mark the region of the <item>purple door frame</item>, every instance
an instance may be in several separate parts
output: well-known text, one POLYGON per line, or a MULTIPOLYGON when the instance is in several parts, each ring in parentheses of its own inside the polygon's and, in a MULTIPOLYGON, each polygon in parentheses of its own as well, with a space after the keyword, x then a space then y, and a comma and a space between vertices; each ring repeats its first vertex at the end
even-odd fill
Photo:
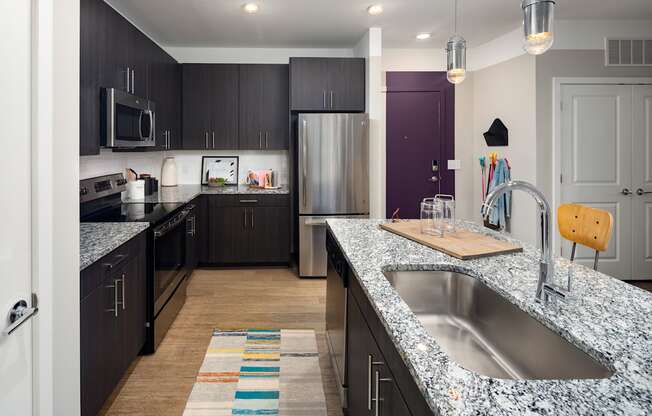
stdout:
POLYGON ((455 119, 454 112, 455 88, 447 80, 445 72, 387 72, 386 77, 387 92, 386 105, 386 167, 387 171, 386 184, 386 214, 389 219, 395 209, 399 206, 401 218, 419 218, 418 202, 425 196, 433 196, 437 193, 455 195, 455 172, 447 169, 447 161, 455 158, 455 119), (436 185, 428 181, 429 166, 423 166, 427 159, 437 160, 439 165, 439 181, 436 185), (429 105, 433 110, 432 119, 422 117, 423 123, 415 124, 411 119, 420 111, 430 113, 429 105), (413 136, 422 136, 412 141, 405 141, 408 128, 413 136), (409 146, 411 142, 420 148, 409 151, 402 146, 409 146), (431 136, 433 141, 428 141, 431 136))

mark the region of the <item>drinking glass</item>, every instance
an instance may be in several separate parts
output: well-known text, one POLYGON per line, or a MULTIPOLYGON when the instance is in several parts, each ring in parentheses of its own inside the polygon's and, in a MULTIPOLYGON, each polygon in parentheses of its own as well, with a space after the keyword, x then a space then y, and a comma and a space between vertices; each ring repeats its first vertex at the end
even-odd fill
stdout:
POLYGON ((420 205, 420 219, 421 233, 424 234, 442 237, 444 231, 442 226, 443 212, 443 207, 441 201, 436 198, 424 198, 420 205))
POLYGON ((456 231, 455 222, 455 198, 451 195, 437 194, 434 199, 440 201, 442 213, 441 221, 442 235, 444 232, 449 233, 453 233, 456 231))

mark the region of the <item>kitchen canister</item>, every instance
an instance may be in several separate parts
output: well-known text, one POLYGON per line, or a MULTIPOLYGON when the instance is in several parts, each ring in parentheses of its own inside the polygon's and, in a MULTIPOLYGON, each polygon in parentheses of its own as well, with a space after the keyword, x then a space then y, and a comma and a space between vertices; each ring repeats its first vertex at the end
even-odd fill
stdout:
POLYGON ((178 185, 177 178, 177 169, 176 162, 174 157, 166 157, 163 162, 162 170, 161 175, 161 187, 174 187, 178 185))
POLYGON ((140 180, 131 181, 127 183, 127 195, 130 200, 139 200, 144 199, 145 195, 145 180, 139 179, 140 180))

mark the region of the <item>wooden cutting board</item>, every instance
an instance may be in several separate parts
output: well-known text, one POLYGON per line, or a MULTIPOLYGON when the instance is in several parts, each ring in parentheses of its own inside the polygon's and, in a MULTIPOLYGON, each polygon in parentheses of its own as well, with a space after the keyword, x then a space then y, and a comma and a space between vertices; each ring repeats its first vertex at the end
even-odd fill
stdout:
POLYGON ((471 231, 462 229, 458 229, 455 233, 449 234, 445 234, 444 237, 439 237, 420 233, 420 220, 408 220, 394 223, 389 223, 381 224, 380 227, 389 232, 396 234, 452 256, 460 259, 465 260, 496 255, 522 252, 522 248, 506 241, 502 241, 486 235, 471 231))

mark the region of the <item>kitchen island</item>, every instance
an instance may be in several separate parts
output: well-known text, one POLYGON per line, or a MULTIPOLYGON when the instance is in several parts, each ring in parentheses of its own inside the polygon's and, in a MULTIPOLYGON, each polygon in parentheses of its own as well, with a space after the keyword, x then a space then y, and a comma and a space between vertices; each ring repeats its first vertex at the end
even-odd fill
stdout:
MULTIPOLYGON (((498 414, 596 415, 601 414, 644 415, 652 414, 652 321, 652 296, 646 292, 613 278, 581 266, 575 267, 571 299, 559 305, 543 305, 534 299, 539 270, 539 250, 525 244, 522 253, 463 261, 379 229, 380 220, 358 220, 328 219, 329 229, 346 259, 351 272, 352 286, 360 286, 362 294, 380 323, 379 329, 386 334, 432 414, 455 415, 498 414), (612 371, 614 375, 601 379, 533 380, 498 379, 480 375, 464 368, 447 355, 392 286, 383 273, 397 270, 441 270, 461 272, 472 276, 612 371)), ((556 258, 556 280, 560 282, 566 277, 569 261, 556 258)), ((469 229, 488 233, 501 238, 509 239, 472 223, 465 222, 458 225, 469 229)), ((399 386, 404 397, 407 392, 399 386)), ((406 398, 408 405, 414 402, 406 398)))

